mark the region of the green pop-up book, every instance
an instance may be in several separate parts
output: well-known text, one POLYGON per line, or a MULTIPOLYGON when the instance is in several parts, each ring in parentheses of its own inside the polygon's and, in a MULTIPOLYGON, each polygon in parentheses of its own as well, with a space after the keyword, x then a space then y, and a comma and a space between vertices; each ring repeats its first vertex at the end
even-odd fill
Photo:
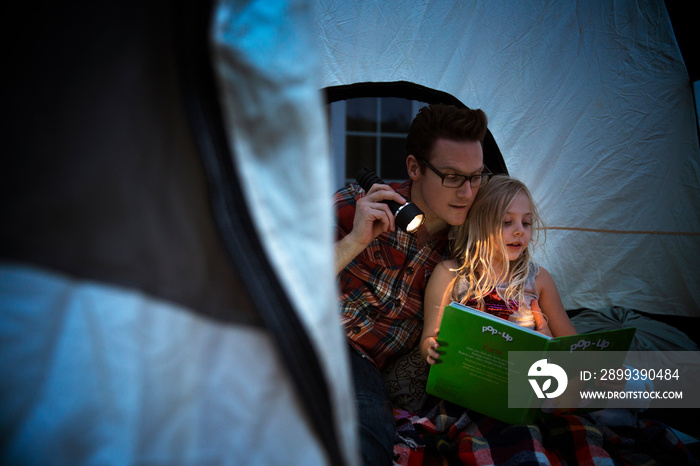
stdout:
MULTIPOLYGON (((452 301, 444 310, 438 335, 440 362, 431 366, 426 389, 428 393, 461 406, 512 424, 528 424, 543 416, 542 401, 537 398, 527 382, 522 386, 522 390, 532 394, 532 403, 526 407, 508 408, 508 380, 515 372, 521 378, 527 375, 528 367, 513 367, 508 360, 509 351, 540 352, 543 359, 553 352, 594 351, 612 351, 616 355, 628 350, 635 332, 634 328, 615 329, 553 338, 519 325, 452 301)), ((622 361, 609 361, 614 364, 622 364, 622 361)))

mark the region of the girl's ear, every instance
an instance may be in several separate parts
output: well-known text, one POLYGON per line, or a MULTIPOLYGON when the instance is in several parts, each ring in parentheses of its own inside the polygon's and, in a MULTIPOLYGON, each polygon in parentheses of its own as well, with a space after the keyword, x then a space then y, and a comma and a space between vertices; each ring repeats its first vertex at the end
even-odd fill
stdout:
POLYGON ((416 181, 420 178, 422 174, 421 171, 421 167, 419 162, 417 158, 413 155, 408 155, 406 161, 408 175, 411 180, 416 181))

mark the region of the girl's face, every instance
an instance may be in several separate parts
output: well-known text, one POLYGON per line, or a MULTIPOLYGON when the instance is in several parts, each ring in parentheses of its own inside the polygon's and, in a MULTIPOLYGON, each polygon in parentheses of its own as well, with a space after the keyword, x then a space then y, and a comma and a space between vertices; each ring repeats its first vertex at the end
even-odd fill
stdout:
POLYGON ((505 245, 510 262, 516 260, 529 244, 532 232, 532 219, 531 204, 526 194, 521 191, 513 200, 508 208, 503 221, 502 239, 505 245))

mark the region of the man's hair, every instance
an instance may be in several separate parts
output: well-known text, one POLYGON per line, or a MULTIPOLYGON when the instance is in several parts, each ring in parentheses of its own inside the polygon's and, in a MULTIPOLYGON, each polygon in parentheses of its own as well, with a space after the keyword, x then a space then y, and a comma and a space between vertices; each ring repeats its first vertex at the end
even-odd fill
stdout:
POLYGON ((453 105, 439 104, 432 104, 421 108, 411 125, 408 134, 406 144, 407 156, 411 154, 420 159, 430 160, 431 153, 437 139, 445 139, 455 141, 478 141, 482 144, 487 131, 487 118, 484 112, 479 109, 460 108, 453 105))

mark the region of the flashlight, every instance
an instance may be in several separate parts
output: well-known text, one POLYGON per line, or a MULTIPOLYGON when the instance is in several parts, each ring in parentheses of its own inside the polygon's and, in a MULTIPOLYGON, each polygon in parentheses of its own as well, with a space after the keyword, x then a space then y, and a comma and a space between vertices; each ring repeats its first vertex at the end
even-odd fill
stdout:
MULTIPOLYGON (((386 200, 382 201, 389 206, 390 210, 395 217, 395 222, 398 227, 409 233, 415 233, 419 227, 423 224, 425 217, 422 211, 414 204, 408 202, 402 205, 392 200, 386 200)), ((367 193, 375 183, 386 184, 377 175, 366 167, 362 167, 356 174, 356 179, 359 184, 367 193)))

